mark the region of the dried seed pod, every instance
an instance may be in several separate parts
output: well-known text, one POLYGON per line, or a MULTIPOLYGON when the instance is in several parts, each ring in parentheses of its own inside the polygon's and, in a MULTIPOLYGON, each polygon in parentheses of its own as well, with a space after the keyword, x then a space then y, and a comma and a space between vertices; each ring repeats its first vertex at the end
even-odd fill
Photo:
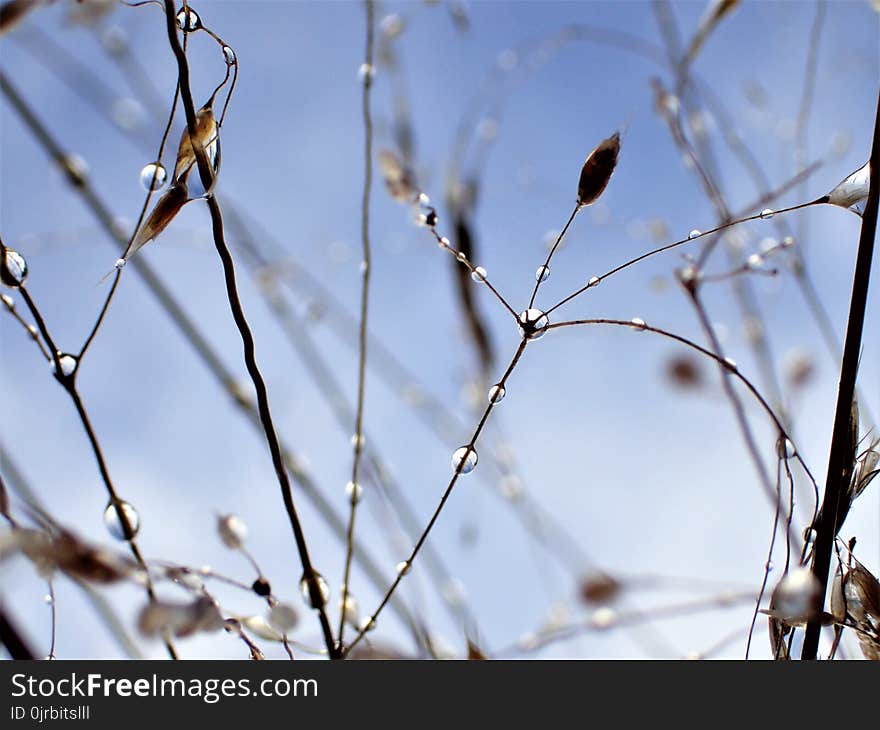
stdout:
POLYGON ((848 209, 860 216, 863 214, 869 190, 870 178, 870 161, 848 176, 830 191, 826 197, 826 202, 848 209))
POLYGON ((141 248, 161 234, 186 203, 190 200, 186 183, 182 181, 171 186, 158 200, 153 210, 141 228, 124 257, 126 261, 141 248))
POLYGON ((588 156, 582 168, 578 186, 578 196, 577 201, 579 206, 586 206, 591 204, 599 198, 607 186, 617 163, 620 146, 620 138, 619 131, 615 133, 601 142, 588 156))
POLYGON ((138 619, 138 627, 145 636, 158 635, 167 631, 177 637, 185 637, 201 631, 207 632, 219 630, 224 626, 223 618, 217 605, 211 597, 201 596, 193 602, 184 604, 159 601, 155 601, 147 605, 141 612, 138 619))
POLYGON ((613 601, 618 595, 622 588, 621 584, 611 576, 604 573, 598 573, 585 579, 581 582, 579 590, 581 598, 586 604, 603 604, 613 601))
POLYGON ((379 151, 378 158, 386 188, 393 199, 398 202, 413 202, 419 195, 414 174, 393 152, 384 149, 379 151))
MULTIPOLYGON (((211 107, 206 105, 196 112, 196 138, 201 144, 205 151, 209 163, 215 176, 219 168, 220 155, 219 138, 219 129, 211 107)), ((188 127, 183 130, 179 146, 174 171, 174 182, 186 180, 196 163, 195 153, 188 127)))
POLYGON ((698 362, 696 359, 687 355, 678 355, 669 360, 666 365, 666 374, 669 380, 675 385, 685 389, 698 388, 703 385, 703 375, 698 362))

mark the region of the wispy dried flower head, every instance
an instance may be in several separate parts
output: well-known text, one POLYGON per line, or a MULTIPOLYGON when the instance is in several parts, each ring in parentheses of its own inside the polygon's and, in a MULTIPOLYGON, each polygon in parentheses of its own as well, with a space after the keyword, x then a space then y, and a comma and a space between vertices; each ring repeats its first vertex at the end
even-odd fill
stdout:
POLYGON ((586 206, 591 204, 599 198, 607 186, 617 163, 620 146, 620 136, 618 131, 614 134, 600 142, 587 158, 582 168, 578 186, 578 196, 577 201, 580 206, 586 206))
POLYGON ((399 202, 411 202, 417 198, 419 194, 416 184, 414 173, 391 151, 384 149, 379 151, 378 156, 379 162, 386 188, 393 199, 399 202))
MULTIPOLYGON (((206 105, 196 112, 196 137, 204 149, 209 163, 215 175, 219 167, 220 153, 218 126, 210 105, 206 105)), ((196 161, 194 149, 188 128, 184 128, 180 141, 174 171, 174 181, 186 180, 196 161)))
POLYGON ((192 602, 183 604, 160 601, 155 601, 144 607, 139 616, 138 627, 145 636, 152 636, 167 632, 179 637, 185 637, 201 631, 215 631, 223 628, 224 623, 218 607, 212 598, 204 595, 192 602))
POLYGON ((827 194, 828 203, 849 209, 860 216, 863 214, 869 190, 870 172, 870 161, 848 176, 827 194))

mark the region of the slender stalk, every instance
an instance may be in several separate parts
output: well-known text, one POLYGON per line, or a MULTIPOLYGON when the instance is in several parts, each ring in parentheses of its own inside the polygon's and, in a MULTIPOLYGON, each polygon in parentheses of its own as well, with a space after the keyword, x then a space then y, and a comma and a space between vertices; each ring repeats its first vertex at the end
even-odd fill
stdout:
MULTIPOLYGON (((392 584, 388 589, 378 606, 364 624, 355 638, 344 650, 343 658, 348 655, 370 629, 374 627, 379 615, 392 596, 405 575, 410 570, 415 559, 442 511, 461 474, 467 456, 473 451, 477 441, 495 405, 491 401, 486 408, 474 431, 470 440, 466 447, 467 451, 456 467, 454 473, 431 518, 412 550, 392 584)), ((525 350, 528 340, 523 337, 509 365, 498 383, 499 387, 503 388, 525 350)))
MULTIPOLYGON (((543 266, 538 270, 541 271, 548 269, 551 261, 556 251, 573 221, 582 207, 580 203, 576 203, 574 208, 563 228, 557 237, 547 256, 543 266)), ((538 292, 543 280, 541 277, 536 275, 536 282, 530 298, 528 308, 532 308, 538 292)))
MULTIPOLYGON (((182 337, 195 351, 201 361, 222 388, 233 400, 252 426, 262 432, 262 427, 258 411, 250 398, 242 394, 237 378, 225 364, 216 350, 158 274, 143 257, 135 257, 130 261, 148 289, 178 329, 182 337)), ((0 89, 29 131, 52 159, 65 173, 72 188, 95 217, 101 227, 123 252, 128 244, 128 237, 120 231, 111 210, 95 189, 87 176, 74 173, 64 162, 69 158, 66 152, 0 70, 0 89)), ((331 529, 334 535, 341 539, 345 537, 345 524, 312 477, 302 467, 293 450, 282 443, 282 451, 287 469, 321 517, 331 529)), ((378 564, 361 544, 356 544, 355 556, 362 566, 366 575, 377 589, 382 590, 387 580, 378 564)), ((395 597, 391 606, 409 627, 414 628, 414 622, 404 603, 395 597)))
MULTIPOLYGON (((69 375, 64 375, 60 361, 60 353, 36 304, 25 287, 21 285, 18 290, 32 315, 51 354, 56 379, 71 398, 91 446, 110 502, 116 513, 128 546, 140 568, 144 571, 146 592, 151 602, 155 600, 153 586, 146 563, 134 538, 134 530, 123 507, 110 475, 102 449, 76 385, 76 369, 69 375)), ((173 659, 179 658, 170 636, 164 636, 164 642, 169 656, 173 659)))
POLYGON ((826 592, 834 539, 839 529, 838 518, 847 495, 848 484, 844 484, 841 476, 844 472, 848 440, 850 436, 850 417, 857 377, 878 216, 878 202, 880 198, 880 94, 878 96, 870 164, 870 187, 863 216, 853 280, 851 299, 841 365, 838 392, 823 502, 815 528, 816 532, 811 569, 821 588, 816 618, 808 623, 801 654, 803 660, 816 660, 821 626, 819 617, 826 592))
POLYGON ((360 312, 357 398, 353 447, 354 455, 351 476, 352 490, 347 539, 338 635, 338 646, 342 649, 350 582, 356 510, 359 499, 359 469, 363 447, 363 423, 368 335, 368 314, 369 290, 372 263, 369 230, 370 199, 372 184, 372 150, 373 132, 370 99, 372 80, 374 36, 374 0, 366 0, 366 39, 365 58, 366 72, 363 77, 362 114, 364 129, 364 177, 361 210, 362 266, 362 282, 360 312))
POLYGON ((197 133, 195 108, 190 87, 188 60, 177 35, 174 0, 165 0, 166 27, 169 43, 177 61, 178 69, 178 85, 201 181, 206 193, 206 200, 211 217, 214 244, 223 267, 229 305, 243 344, 245 364, 256 391, 260 420, 264 431, 303 569, 303 579, 308 586, 311 605, 316 609, 329 656, 336 659, 338 655, 325 607, 325 599, 309 554, 305 537, 294 503, 290 481, 285 466, 281 448, 270 410, 266 385, 256 360, 254 339, 248 323, 238 294, 234 262, 225 238, 221 209, 214 195, 210 192, 214 181, 214 174, 197 133))

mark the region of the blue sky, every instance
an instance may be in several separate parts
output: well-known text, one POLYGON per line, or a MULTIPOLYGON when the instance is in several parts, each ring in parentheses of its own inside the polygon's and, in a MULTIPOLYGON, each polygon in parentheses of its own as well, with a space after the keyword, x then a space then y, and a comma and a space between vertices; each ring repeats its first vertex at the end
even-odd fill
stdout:
MULTIPOLYGON (((577 217, 537 301, 555 302, 595 275, 656 245, 644 228, 654 221, 666 224, 660 244, 712 226, 716 215, 653 107, 652 76, 671 84, 669 69, 619 48, 584 41, 568 43, 543 56, 530 48, 573 24, 627 32, 662 50, 663 42, 651 4, 631 2, 467 2, 469 30, 457 31, 445 4, 382 3, 376 19, 398 13, 406 25, 395 45, 415 129, 416 170, 423 189, 439 204, 439 231, 450 234, 442 193, 459 120, 486 91, 482 80, 520 48, 498 109, 479 101, 477 119, 494 118, 498 133, 484 167, 475 224, 481 265, 518 311, 528 299, 548 232, 562 227, 572 208, 580 166, 589 150, 616 129, 624 130, 620 163, 600 203, 577 217)), ((689 394, 670 387, 663 368, 680 349, 646 333, 580 328, 551 333, 530 347, 512 377, 489 436, 508 442, 527 492, 572 533, 585 552, 613 574, 668 575, 711 581, 725 591, 759 584, 773 519, 714 369, 704 362, 705 387, 689 394)), ((265 445, 215 383, 132 270, 128 271, 78 382, 120 490, 140 511, 144 554, 253 579, 248 563, 223 548, 215 534, 215 514, 236 511, 250 526, 249 546, 279 595, 299 605, 297 562, 265 445)), ((355 314, 360 294, 360 197, 363 171, 359 68, 364 56, 363 6, 346 2, 221 2, 195 4, 205 23, 234 47, 242 72, 222 131, 223 161, 218 188, 355 314)), ((109 285, 99 282, 119 255, 5 102, 0 105, 0 209, 3 239, 29 259, 29 284, 61 346, 74 349, 88 332, 109 285)), ((376 181, 372 198, 373 272, 370 329, 464 425, 477 423, 467 396, 476 363, 454 288, 450 260, 376 181)), ((142 101, 140 123, 127 134, 53 72, 47 50, 32 52, 42 31, 101 79, 103 112, 136 94, 99 44, 101 31, 66 24, 67 3, 37 12, 0 45, 4 69, 66 147, 85 159, 98 191, 117 215, 134 220, 144 197, 137 176, 160 138, 163 114, 142 101)), ((573 620, 584 615, 573 580, 532 541, 482 471, 493 450, 487 444, 475 473, 461 480, 429 540, 466 590, 487 650, 505 647, 564 606, 573 620)), ((707 41, 692 71, 718 97, 774 186, 796 172, 793 131, 801 101, 815 3, 754 2, 737 9, 707 41)), ((2 318, 2 442, 52 512, 85 536, 110 544, 100 519, 106 497, 76 415, 34 347, 9 317, 2 318)), ((807 158, 825 161, 805 185, 784 195, 777 207, 820 196, 867 159, 878 79, 878 14, 865 1, 827 4, 807 133, 807 158)), ((280 431, 342 513, 351 464, 350 427, 341 430, 241 264, 240 285, 280 431)), ((816 476, 823 477, 836 389, 836 371, 787 265, 776 278, 751 276, 779 369, 794 350, 814 358, 817 378, 789 400, 801 453, 816 476)), ((245 375, 204 205, 193 203, 140 255, 158 269, 234 372, 245 375)), ((372 368, 367 380, 366 429, 424 524, 449 479, 450 445, 467 441, 468 431, 441 442, 372 368)), ((671 275, 683 260, 675 250, 626 271, 558 312, 564 318, 633 316, 704 342, 695 313, 671 275)), ((843 333, 860 220, 846 211, 827 207, 789 216, 839 338, 843 333)), ((550 648, 547 656, 636 656, 700 651, 750 620, 746 605, 658 623, 646 637, 611 631, 550 648)), ((121 29, 160 98, 170 103, 176 74, 158 9, 119 7, 103 23, 121 29)), ((118 656, 120 652, 73 585, 58 580, 58 656, 118 656)), ((36 643, 47 643, 45 586, 22 560, 0 564, 2 593, 36 643)), ((706 305, 744 375, 761 381, 729 284, 706 286, 706 305)), ((443 611, 427 574, 417 563, 401 593, 450 647, 463 651, 463 632, 443 611)), ((369 488, 358 528, 391 577, 410 544, 396 538, 369 488)), ((724 142, 719 122, 705 118, 728 202, 737 210, 756 199, 754 183, 724 142)), ((339 338, 327 321, 304 324, 350 399, 355 395, 357 361, 349 338, 339 338)), ((306 500, 298 500, 316 564, 331 584, 335 611, 344 554, 306 500)), ((843 531, 859 537, 859 557, 876 574, 880 566, 880 505, 875 488, 859 501, 843 531)), ((861 375, 864 404, 880 414, 880 333, 876 285, 870 297, 861 375)), ((206 99, 224 71, 215 44, 196 33, 191 50, 195 101, 206 99)), ((519 342, 512 320, 481 288, 477 293, 503 367, 519 342)), ((389 146, 393 86, 390 71, 378 66, 373 97, 377 148, 389 146)), ((239 656, 242 650, 230 637, 211 635, 180 642, 183 656, 239 656)), ((690 600, 693 594, 666 582, 659 591, 626 595, 627 606, 645 608, 690 600)), ((672 4, 681 37, 690 39, 704 10, 704 2, 672 4)), ((752 403, 746 407, 768 465, 774 469, 772 429, 752 403)), ((128 623, 143 602, 140 590, 119 587, 108 593, 128 623)), ((779 232, 769 220, 743 226, 748 253, 779 232)), ((394 618, 383 614, 376 637, 408 648, 406 634, 394 618)), ((255 597, 218 590, 230 612, 260 612, 255 597)), ((380 597, 355 569, 353 589, 365 611, 380 597)), ((309 646, 318 643, 317 624, 304 610, 297 638, 309 646)), ((302 315, 314 298, 298 289, 290 303, 302 315)), ((765 626, 759 621, 757 656, 766 655, 765 626)), ((95 88, 95 81, 74 71, 76 88, 95 88)), ((738 639, 723 655, 741 657, 745 643, 738 639)), ((162 656, 160 644, 143 642, 147 655, 162 656)), ((725 271, 725 257, 717 254, 709 270, 725 271)))

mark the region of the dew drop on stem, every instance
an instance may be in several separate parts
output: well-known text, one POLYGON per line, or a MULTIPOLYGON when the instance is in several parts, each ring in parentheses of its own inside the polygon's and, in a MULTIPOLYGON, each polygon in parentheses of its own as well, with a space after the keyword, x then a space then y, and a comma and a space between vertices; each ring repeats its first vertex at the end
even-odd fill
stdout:
POLYGON ((535 273, 535 278, 538 283, 546 281, 550 275, 550 270, 549 266, 543 265, 537 269, 535 273))
POLYGON ((158 162, 153 162, 144 166, 140 173, 140 182, 143 188, 148 191, 155 191, 161 188, 165 183, 167 179, 167 172, 164 166, 158 162))
POLYGON ((472 472, 476 466, 478 461, 478 455, 476 451, 473 447, 466 446, 462 446, 453 453, 451 462, 453 471, 463 475, 472 472))
POLYGON ((693 229, 689 232, 688 236, 688 239, 693 239, 698 237, 702 235, 702 232, 698 229, 693 229))
POLYGON ((487 277, 487 273, 486 269, 480 266, 474 268, 471 274, 472 280, 478 283, 485 282, 487 277))
POLYGON ((2 261, 0 261, 0 279, 7 287, 16 288, 22 286, 26 281, 28 274, 28 267, 26 261, 22 255, 13 249, 8 248, 4 248, 4 253, 2 261))
POLYGON ((137 511, 130 503, 121 500, 115 503, 110 501, 105 510, 103 517, 106 526, 110 534, 118 540, 125 541, 133 539, 139 533, 140 519, 137 511))
MULTIPOLYGON (((76 357, 66 353, 58 355, 58 361, 60 365, 61 373, 63 377, 68 378, 73 375, 78 365, 78 361, 76 357)), ((55 359, 53 358, 50 362, 50 368, 53 373, 56 373, 56 368, 55 359)))
POLYGON ((200 29, 202 25, 200 17, 192 7, 182 7, 176 17, 177 24, 180 29, 186 32, 191 32, 200 29))
POLYGON ((359 503, 363 494, 363 488, 360 484, 350 481, 345 486, 345 492, 351 504, 355 504, 359 503))
POLYGON ((506 390, 504 386, 500 384, 496 384, 489 388, 487 396, 489 404, 496 404, 501 402, 504 398, 506 394, 506 390))
POLYGON ((526 339, 533 340, 540 338, 544 335, 549 325, 549 320, 542 310, 531 308, 522 312, 519 316, 519 326, 521 333, 526 339))
POLYGON ((307 576, 303 575, 300 582, 300 589, 303 597, 307 605, 316 610, 324 607, 329 599, 330 592, 328 583, 321 574, 315 572, 314 577, 317 584, 318 595, 314 596, 312 594, 310 582, 307 576))
POLYGON ((760 218, 768 220, 772 218, 776 214, 773 210, 769 208, 764 208, 760 214, 760 218))

